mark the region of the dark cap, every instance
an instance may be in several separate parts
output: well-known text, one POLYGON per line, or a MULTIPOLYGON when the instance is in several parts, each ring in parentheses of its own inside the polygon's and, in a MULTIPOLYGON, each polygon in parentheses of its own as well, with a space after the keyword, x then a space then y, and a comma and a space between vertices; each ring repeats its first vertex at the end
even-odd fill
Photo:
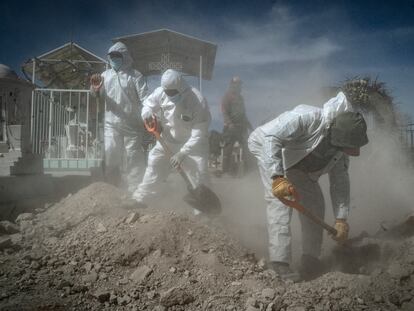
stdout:
POLYGON ((351 148, 360 148, 368 143, 367 130, 367 126, 365 121, 363 117, 360 113, 352 112, 345 112, 338 115, 333 121, 331 125, 330 130, 331 144, 338 147, 351 148))

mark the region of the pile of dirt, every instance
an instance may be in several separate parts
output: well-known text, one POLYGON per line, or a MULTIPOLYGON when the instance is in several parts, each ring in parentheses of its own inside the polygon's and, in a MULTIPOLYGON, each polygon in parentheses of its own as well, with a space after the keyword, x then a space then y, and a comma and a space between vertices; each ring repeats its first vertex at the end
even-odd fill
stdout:
MULTIPOLYGON (((362 238, 358 243, 359 249, 365 249, 367 245, 376 244, 378 253, 368 260, 346 265, 335 258, 340 252, 327 259, 331 267, 352 267, 352 274, 331 271, 312 281, 295 284, 281 280, 272 270, 267 270, 263 260, 258 260, 214 220, 192 215, 184 211, 159 211, 150 209, 142 210, 133 209, 125 193, 105 183, 95 183, 51 206, 34 214, 21 214, 16 221, 17 225, 9 223, 0 224, 0 248, 2 252, 0 263, 0 310, 232 310, 265 311, 334 310, 414 310, 414 238, 407 236, 400 238, 383 236, 362 238)), ((349 254, 348 263, 357 255, 349 254)))

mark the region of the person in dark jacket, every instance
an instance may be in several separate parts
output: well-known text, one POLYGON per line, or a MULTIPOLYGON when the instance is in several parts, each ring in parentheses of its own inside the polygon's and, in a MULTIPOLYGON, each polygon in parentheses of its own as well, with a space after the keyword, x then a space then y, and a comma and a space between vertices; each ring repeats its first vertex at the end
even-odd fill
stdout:
MULTIPOLYGON (((222 167, 223 173, 232 173, 232 153, 235 142, 239 143, 244 157, 248 155, 247 142, 248 131, 253 129, 246 115, 244 100, 243 96, 241 94, 242 86, 242 82, 239 77, 235 76, 231 80, 227 91, 222 100, 221 107, 224 121, 223 138, 224 143, 223 154, 223 160, 222 167)), ((246 161, 242 162, 246 164, 246 161)))

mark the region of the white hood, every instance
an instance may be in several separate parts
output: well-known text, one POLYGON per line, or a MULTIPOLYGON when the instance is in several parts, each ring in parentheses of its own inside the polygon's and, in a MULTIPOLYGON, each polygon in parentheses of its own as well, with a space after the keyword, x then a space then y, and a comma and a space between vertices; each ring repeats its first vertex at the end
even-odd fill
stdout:
POLYGON ((125 69, 124 70, 128 69, 132 66, 133 60, 129 53, 129 52, 126 45, 124 43, 120 42, 116 42, 113 46, 112 45, 108 51, 108 55, 109 54, 112 52, 118 52, 122 54, 123 58, 123 63, 121 67, 121 69, 125 69))
POLYGON ((300 161, 308 154, 313 151, 323 138, 327 135, 329 126, 334 118, 340 113, 354 110, 342 92, 339 92, 336 97, 331 98, 322 108, 315 107, 307 105, 300 105, 293 109, 282 114, 275 119, 263 125, 255 130, 252 135, 257 137, 265 147, 265 151, 263 156, 263 160, 276 175, 283 175, 283 171, 291 167, 300 161))
POLYGON ((330 125, 334 118, 340 114, 340 113, 344 112, 355 111, 350 103, 346 98, 343 92, 339 92, 336 97, 331 98, 328 102, 324 104, 323 109, 323 113, 324 123, 328 126, 330 125))
POLYGON ((165 90, 177 90, 180 92, 178 93, 183 93, 185 90, 189 88, 189 86, 185 80, 183 78, 181 73, 172 69, 167 69, 164 73, 161 78, 161 87, 165 90))

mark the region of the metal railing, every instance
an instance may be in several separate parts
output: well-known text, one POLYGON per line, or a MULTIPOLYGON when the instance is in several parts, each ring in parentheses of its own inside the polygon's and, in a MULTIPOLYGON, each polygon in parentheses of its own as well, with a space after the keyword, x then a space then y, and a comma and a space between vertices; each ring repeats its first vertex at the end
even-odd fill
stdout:
POLYGON ((410 123, 400 127, 400 138, 403 148, 406 152, 407 153, 412 164, 414 164, 414 123, 410 123))
POLYGON ((5 94, 0 94, 0 142, 5 142, 7 141, 7 137, 6 132, 7 134, 7 110, 6 112, 7 107, 6 98, 5 94))
POLYGON ((95 98, 91 98, 89 90, 45 89, 36 89, 33 91, 31 112, 31 141, 33 153, 38 154, 43 154, 45 159, 102 159, 103 153, 103 129, 102 118, 99 107, 95 98))
POLYGON ((401 127, 400 130, 400 137, 403 144, 403 145, 409 149, 413 150, 414 148, 414 123, 412 123, 401 127))

